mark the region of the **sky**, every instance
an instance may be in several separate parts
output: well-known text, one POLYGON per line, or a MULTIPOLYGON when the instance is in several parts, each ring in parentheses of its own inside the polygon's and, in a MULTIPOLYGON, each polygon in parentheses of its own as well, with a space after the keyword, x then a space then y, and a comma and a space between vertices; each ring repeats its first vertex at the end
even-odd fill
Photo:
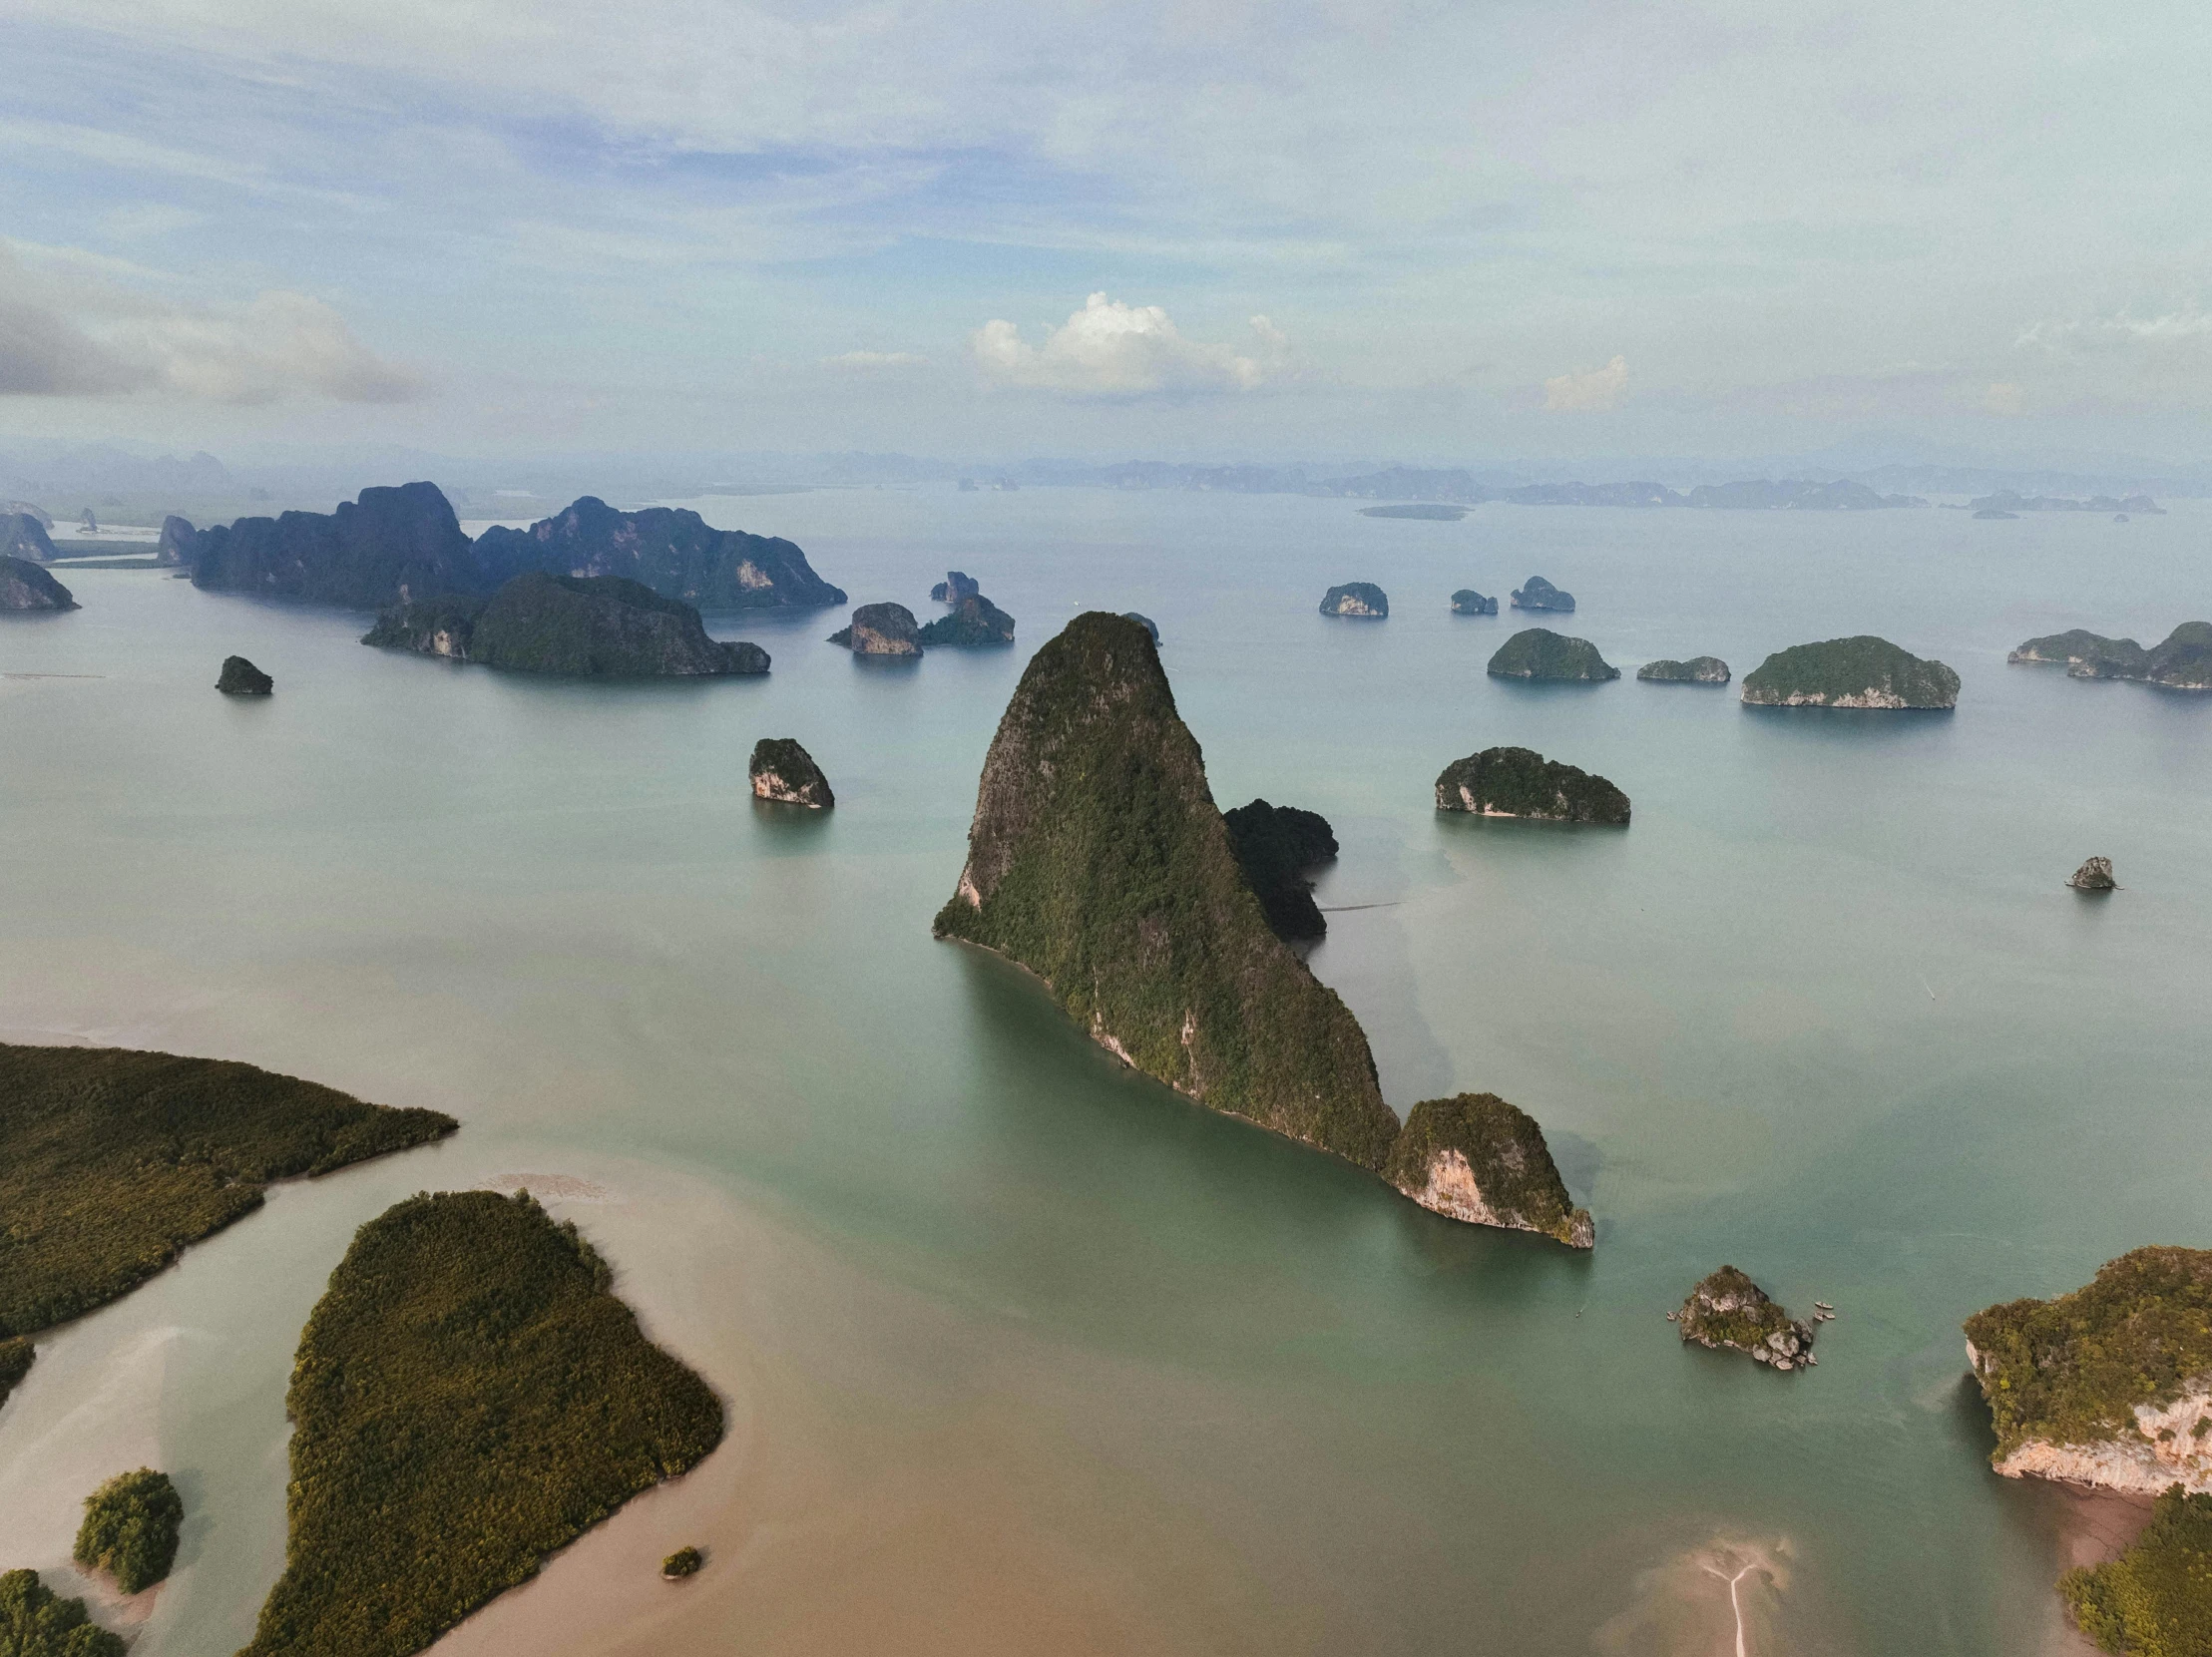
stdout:
POLYGON ((190 448, 402 443, 451 452, 875 449, 937 455, 1255 459, 1760 453, 1880 439, 1933 454, 2199 456, 2212 436, 2212 8, 1975 0, 1342 3, 1337 0, 0 0, 0 438, 117 437, 190 448))

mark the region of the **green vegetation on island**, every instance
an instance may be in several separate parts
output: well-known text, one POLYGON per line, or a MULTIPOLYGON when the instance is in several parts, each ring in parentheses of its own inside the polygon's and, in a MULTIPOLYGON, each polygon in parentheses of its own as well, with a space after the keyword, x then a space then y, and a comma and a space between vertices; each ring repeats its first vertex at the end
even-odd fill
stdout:
POLYGON ((1811 1366, 1815 1330, 1811 1323, 1792 1319, 1785 1308, 1772 1300, 1748 1275, 1732 1265, 1723 1265, 1697 1284, 1676 1316, 1681 1339, 1709 1348, 1728 1348, 1746 1353, 1756 1361, 1786 1373, 1811 1366))
POLYGON ((2117 1558, 2092 1567, 2077 1567, 2060 1578, 2058 1588, 2079 1628, 2103 1651, 2121 1657, 2205 1657, 2212 1652, 2212 1494, 2185 1492, 2177 1483, 2157 1496, 2149 1524, 2117 1558))
POLYGON ((1455 592, 1451 597, 1451 607, 1453 614, 1471 616, 1497 616, 1500 608, 1497 598, 1484 595, 1472 589, 1463 589, 1455 592))
POLYGON ((1628 797, 1607 779, 1520 747, 1502 745, 1453 762, 1438 777, 1435 788, 1436 809, 1492 817, 1516 817, 1549 821, 1627 825, 1632 811, 1628 797))
POLYGON ((35 1346, 28 1338, 21 1336, 0 1337, 0 1406, 4 1406, 13 1389, 27 1377, 35 1358, 35 1346))
POLYGON ((1607 681, 1619 678, 1619 671, 1604 660, 1592 642, 1542 628, 1528 628, 1514 634, 1491 657, 1486 671, 1492 676, 1550 681, 1607 681))
POLYGON ((1575 601, 1572 595, 1557 588, 1541 576, 1532 576, 1522 589, 1516 590, 1510 595, 1513 608, 1534 611, 1572 613, 1575 609, 1575 601))
POLYGON ((877 603, 859 607, 854 611, 849 624, 828 636, 828 642, 849 648, 856 655, 896 657, 916 657, 924 652, 915 619, 905 606, 894 603, 877 603))
POLYGON ((573 1225, 557 1225, 532 1198, 475 1191, 416 1195, 361 1227, 305 1326, 287 1398, 291 1437, 286 1563, 241 1657, 304 1653, 399 1657, 421 1650, 479 1606, 536 1574, 543 1560, 642 1491, 694 1465, 722 1440, 722 1405, 700 1377, 645 1338, 631 1309, 610 1291, 611 1271, 573 1225))
POLYGON ((80 608, 69 590, 40 565, 12 556, 0 557, 0 613, 50 613, 72 611, 80 608))
POLYGON ((1958 673, 1940 661, 1920 658, 1887 640, 1871 635, 1857 635, 1789 647, 1771 655, 1743 679, 1741 698, 1746 704, 1773 706, 1818 706, 1867 709, 1949 709, 1955 707, 1961 683, 1958 673))
POLYGON ((1272 931, 1230 848, 1229 830, 1209 791, 1199 746, 1181 720, 1151 639, 1139 623, 1093 612, 1077 618, 1029 661, 995 736, 982 775, 966 865, 934 931, 997 951, 1036 973, 1078 1025, 1137 1068, 1198 1100, 1379 1171, 1399 1125, 1381 1095, 1366 1037, 1351 1013, 1272 931))
MULTIPOLYGON (((2157 1416, 2206 1391, 2212 1372, 2212 1251, 2152 1245, 2102 1265, 2089 1285, 2050 1300, 2023 1299, 1991 1307, 1966 1320, 1965 1329, 1974 1372, 1990 1408, 1998 1443, 1991 1462, 2001 1465, 2026 1447, 2121 1447, 2147 1466, 2149 1488, 2163 1488, 2159 1467, 2171 1463, 2176 1476, 2212 1448, 2212 1430, 2189 1423, 2153 1424, 2157 1416)), ((2212 1420, 2212 1403, 2189 1411, 2196 1421, 2212 1420)))
POLYGON ((75 1561, 88 1570, 108 1570, 123 1594, 135 1594, 167 1578, 175 1559, 185 1510, 183 1500, 168 1474, 149 1468, 142 1468, 107 1479, 85 1502, 86 1513, 73 1547, 75 1561))
POLYGON ((316 1175, 452 1133, 458 1124, 438 1111, 372 1105, 330 1088, 240 1063, 125 1049, 0 1045, 0 1337, 29 1335, 113 1301, 165 1267, 187 1247, 261 1206, 265 1184, 285 1176, 316 1175))
POLYGON ((220 671, 216 687, 224 694, 241 695, 267 695, 272 693, 274 680, 245 657, 232 655, 225 658, 220 671))
POLYGON ((1728 664, 1719 657, 1702 655, 1685 660, 1661 659, 1647 662, 1638 670, 1637 679, 1648 682, 1723 684, 1729 682, 1731 675, 1728 664))
POLYGON ((1383 1177, 1423 1207, 1467 1222, 1540 1232, 1577 1250, 1593 1247, 1594 1227, 1587 1211, 1573 1206, 1539 1124, 1530 1115, 1493 1093, 1455 1095, 1415 1104, 1389 1155, 1383 1177))
POLYGON ((122 1637, 91 1622, 82 1598, 63 1599, 44 1586, 35 1570, 17 1569, 0 1573, 0 1657, 125 1657, 128 1648, 122 1637))
POLYGON ((2065 632, 2029 638, 2007 653, 2008 664, 2056 664, 2068 666, 2071 677, 2142 677, 2148 672, 2149 654, 2134 638, 2110 638, 2076 627, 2065 632))
POLYGON ((2169 688, 2196 690, 2212 689, 2212 623, 2196 621, 2183 623, 2151 650, 2147 676, 2149 682, 2169 688))
POLYGON ((1338 844, 1326 819, 1318 813, 1292 807, 1276 807, 1264 799, 1258 799, 1224 813, 1231 849, 1273 932, 1287 941, 1318 939, 1326 934, 1326 921, 1312 897, 1311 883, 1304 878, 1303 870, 1338 856, 1338 844))
POLYGON ((966 593, 954 606, 949 614, 919 627, 916 642, 925 647, 972 647, 1013 643, 1015 635, 1016 620, 979 593, 966 593))
POLYGON ((688 604, 663 597, 642 584, 619 577, 573 577, 531 573, 515 577, 486 601, 450 594, 386 611, 362 640, 365 645, 402 648, 508 670, 599 676, 715 676, 765 673, 769 666, 768 653, 753 643, 716 641, 707 635, 698 612, 688 604))
POLYGON ((804 747, 793 738, 761 738, 756 744, 747 767, 752 794, 759 799, 824 810, 835 805, 833 792, 823 772, 804 747))
POLYGON ((788 540, 714 528, 689 509, 656 507, 624 512, 586 495, 559 514, 522 530, 498 527, 484 531, 472 548, 477 580, 466 591, 490 592, 519 574, 538 572, 562 576, 623 578, 644 585, 663 597, 706 611, 821 608, 844 604, 847 595, 815 574, 802 550, 788 540))
POLYGON ((1356 582, 1329 588, 1319 608, 1322 615, 1353 619, 1387 619, 1389 609, 1387 597, 1381 588, 1371 583, 1356 582))
POLYGON ((668 1580, 679 1580, 697 1573, 704 1563, 704 1554, 697 1546, 685 1546, 665 1557, 662 1565, 662 1576, 668 1580))

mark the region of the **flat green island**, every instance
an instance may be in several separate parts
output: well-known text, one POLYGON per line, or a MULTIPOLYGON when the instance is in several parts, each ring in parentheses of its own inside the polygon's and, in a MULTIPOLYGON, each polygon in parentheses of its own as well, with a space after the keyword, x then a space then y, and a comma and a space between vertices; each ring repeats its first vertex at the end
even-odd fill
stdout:
POLYGON ((2202 1657, 2212 1650, 2212 1496, 2171 1486, 2157 1497, 2149 1525, 2119 1557, 2093 1567, 2076 1567, 2061 1578, 2057 1587, 2077 1625, 2102 1651, 2134 1657, 2202 1657))
POLYGON ((240 1657, 408 1657, 498 1594, 535 1576, 544 1558, 617 1510, 630 1497, 698 1463, 723 1438, 723 1407, 701 1378, 644 1337, 630 1308, 610 1291, 611 1271, 573 1225, 556 1224, 528 1193, 463 1192, 416 1195, 361 1227, 304 1330, 287 1398, 291 1437, 286 1564, 240 1657))
POLYGON ((1272 930, 1233 853, 1229 830, 1209 791, 1200 747, 1182 721, 1149 633, 1122 616, 1083 614, 1029 661, 984 763, 966 865, 934 925, 936 935, 993 949, 1039 975, 1074 1022, 1129 1064, 1204 1103, 1380 1171, 1399 1124, 1382 1097, 1367 1040, 1352 1013, 1272 930))
POLYGON ((124 1657, 128 1649, 122 1637, 91 1622, 82 1598, 62 1599, 44 1585, 35 1570, 17 1569, 0 1573, 0 1657, 124 1657))
POLYGON ((1942 662, 1918 657, 1891 642, 1873 635, 1858 635, 1793 646, 1772 654, 1743 679, 1741 698, 1746 705, 1805 706, 1886 710, 1955 708, 1961 683, 1958 673, 1942 662))
POLYGON ((2054 664, 2067 666, 2070 677, 2145 677, 2149 664, 2149 653, 2134 638, 2111 638, 2078 628, 2066 632, 2029 638, 2007 653, 2008 664, 2054 664))
POLYGON ((1494 1093, 1465 1093, 1415 1104, 1390 1154, 1383 1177, 1422 1207, 1466 1222, 1541 1233, 1574 1249, 1591 1249, 1595 1231, 1587 1210, 1573 1206, 1539 1124, 1528 1114, 1494 1093))
POLYGON ((1437 810, 1483 816, 1626 826, 1631 818, 1630 799, 1609 780, 1516 745, 1490 748, 1451 763, 1439 775, 1434 789, 1437 810))
POLYGON ((1965 1322, 1969 1360, 1990 1409, 1997 1440, 1991 1465, 2007 1476, 2034 1475, 2153 1494, 2176 1482, 2193 1491, 2212 1491, 2212 1250, 2147 1246, 2104 1264, 2089 1285, 2051 1300, 2022 1299, 1989 1308, 1965 1322))
POLYGON ((87 1569, 108 1571, 123 1594, 135 1594, 167 1578, 176 1557, 185 1510, 180 1493, 166 1473, 143 1467, 107 1480, 85 1502, 86 1513, 72 1551, 76 1562, 87 1569))
POLYGON ((1490 676, 1547 681, 1609 681, 1620 677, 1619 670, 1606 662, 1591 641, 1558 633, 1547 628, 1528 628, 1514 634, 1494 654, 1486 668, 1490 676))
POLYGON ((0 1044, 0 1338, 28 1336, 115 1300, 174 1261, 185 1248, 258 1208, 270 1180, 323 1173, 450 1134, 459 1124, 435 1110, 378 1106, 324 1086, 235 1062, 137 1050, 0 1044))

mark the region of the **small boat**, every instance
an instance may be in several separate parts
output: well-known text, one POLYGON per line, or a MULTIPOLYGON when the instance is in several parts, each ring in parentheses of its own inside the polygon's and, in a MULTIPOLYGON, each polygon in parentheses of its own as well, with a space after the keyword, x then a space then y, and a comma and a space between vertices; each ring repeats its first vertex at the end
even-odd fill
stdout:
POLYGON ((1678 1313, 1673 1311, 1669 1311, 1665 1315, 1667 1321, 1672 1322, 1677 1321, 1678 1313))
POLYGON ((1816 1300, 1813 1304, 1815 1305, 1816 1309, 1825 1312, 1833 1312, 1834 1308, 1828 1303, 1816 1300))

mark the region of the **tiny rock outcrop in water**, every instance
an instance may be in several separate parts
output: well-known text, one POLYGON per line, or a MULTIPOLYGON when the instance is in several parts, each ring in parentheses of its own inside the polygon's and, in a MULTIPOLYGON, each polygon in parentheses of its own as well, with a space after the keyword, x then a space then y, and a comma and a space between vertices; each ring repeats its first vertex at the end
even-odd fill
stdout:
POLYGON ((756 743, 747 768, 753 795, 759 799, 823 810, 834 805, 834 796, 827 779, 806 749, 793 738, 762 738, 756 743))
POLYGON ((2117 888, 2111 861, 2104 856, 2091 856, 2073 873, 2067 884, 2078 892, 2109 892, 2117 888))
POLYGON ((0 612, 15 613, 74 611, 79 608, 70 591, 45 569, 26 560, 10 556, 0 558, 0 612))
POLYGON ((236 655, 231 655, 224 658, 216 687, 222 693, 234 695, 267 695, 273 692, 273 681, 271 676, 260 670, 249 659, 236 655))
POLYGON ((1535 1231, 1578 1250, 1593 1247, 1594 1229, 1588 1211, 1573 1206, 1536 1120, 1495 1093, 1465 1094, 1416 1103, 1392 1149, 1383 1176, 1424 1208, 1470 1223, 1535 1231))
POLYGON ((1625 825, 1630 821, 1630 800, 1608 779, 1545 757, 1529 748, 1501 745, 1453 762, 1438 777, 1435 789, 1436 809, 1492 817, 1514 817, 1548 821, 1625 825))
POLYGON ((921 626, 917 633, 917 641, 925 647, 949 646, 962 648, 1014 643, 1016 622, 1013 617, 999 609, 980 593, 967 593, 956 603, 949 614, 921 626))
POLYGON ((1894 710, 1949 710, 1956 706, 1961 682, 1958 673, 1940 661, 1921 658, 1885 639, 1869 634, 1796 645, 1772 654, 1744 679, 1740 699, 1749 705, 1894 710))
POLYGON ((1695 1286, 1678 1315, 1680 1339, 1707 1347, 1740 1351, 1784 1373, 1803 1368, 1810 1364, 1815 1332, 1811 1323, 1791 1319, 1785 1308, 1770 1299, 1748 1275, 1731 1265, 1724 1265, 1695 1286))
POLYGON ((1489 597, 1470 589, 1463 589, 1454 593, 1451 598, 1452 614, 1470 616, 1497 616, 1500 611, 1499 601, 1494 597, 1489 597))
POLYGON ((1991 1460, 1997 1472, 2015 1477, 2028 1475, 2154 1494, 2176 1483, 2193 1492, 2212 1492, 2212 1250, 2146 1246, 2104 1264, 2089 1285, 2050 1300, 2023 1299, 1988 1308, 1965 1323, 1969 1364, 1990 1408, 1997 1444, 1991 1460))
POLYGON ((905 606, 894 603, 878 603, 859 607, 852 613, 851 623, 828 636, 829 642, 849 648, 854 654, 897 657, 922 655, 923 650, 915 618, 905 606))
POLYGON ((1523 588, 1512 593, 1511 602, 1514 608, 1532 611, 1570 613, 1575 610, 1575 601, 1572 595, 1555 587, 1542 576, 1532 576, 1523 588))
POLYGON ((1730 668, 1724 660, 1714 656, 1702 655, 1685 660, 1661 659, 1647 662, 1638 670, 1637 679, 1648 682, 1712 684, 1717 685, 1729 683, 1731 675, 1730 668))
POLYGON ((769 671, 768 653, 753 643, 716 641, 708 636, 696 609, 620 577, 563 577, 534 572, 513 578, 488 600, 451 596, 400 606, 384 613, 362 642, 513 670, 614 677, 750 675, 769 671))
POLYGON ((931 600, 956 607, 967 597, 980 595, 980 585, 977 581, 960 571, 949 571, 945 581, 936 584, 930 591, 931 600))
POLYGON ((1528 628, 1514 634, 1492 657, 1487 666, 1488 675, 1536 681, 1576 682, 1598 682, 1618 679, 1620 670, 1607 663, 1591 641, 1557 633, 1547 628, 1528 628))
POLYGON ((1371 583, 1357 582, 1329 588, 1319 608, 1322 615, 1353 619, 1386 619, 1389 612, 1388 600, 1382 589, 1371 583))
POLYGON ((1294 807, 1278 807, 1261 798, 1223 814, 1234 854, 1275 935, 1287 941, 1318 939, 1326 935, 1326 921, 1312 897, 1312 884, 1304 876, 1305 869, 1337 858, 1339 846, 1328 823, 1322 814, 1294 807))

